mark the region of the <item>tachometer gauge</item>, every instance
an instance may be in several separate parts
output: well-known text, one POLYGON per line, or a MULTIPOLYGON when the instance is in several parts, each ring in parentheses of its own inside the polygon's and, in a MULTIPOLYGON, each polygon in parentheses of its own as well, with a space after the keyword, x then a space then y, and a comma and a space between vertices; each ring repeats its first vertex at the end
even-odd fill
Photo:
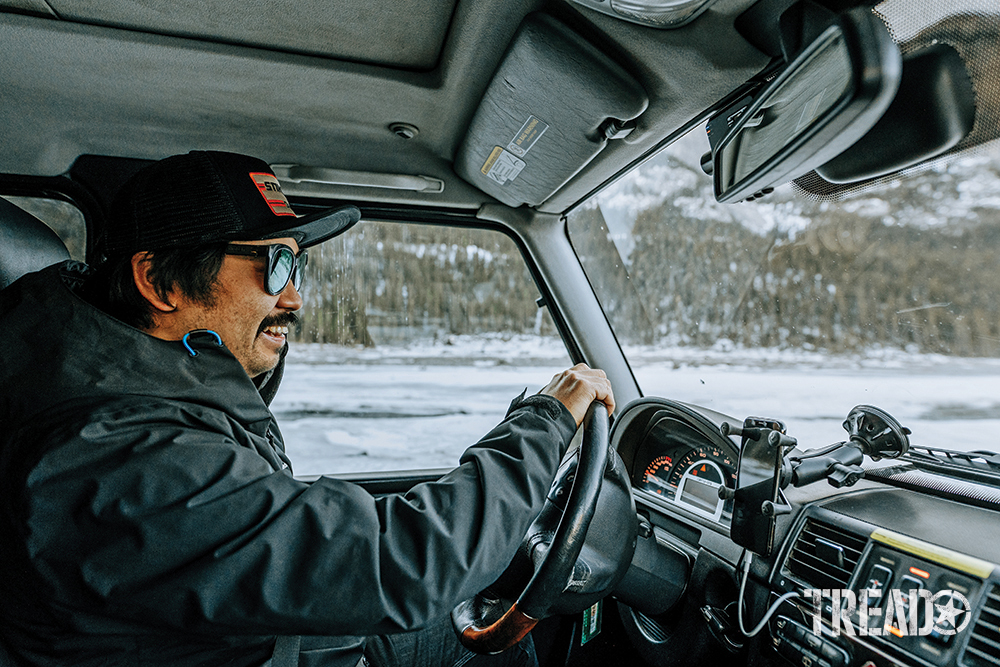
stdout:
POLYGON ((676 490, 676 486, 671 486, 668 479, 672 466, 672 459, 668 456, 658 456, 646 466, 642 479, 642 486, 647 490, 658 495, 664 496, 672 499, 676 490))

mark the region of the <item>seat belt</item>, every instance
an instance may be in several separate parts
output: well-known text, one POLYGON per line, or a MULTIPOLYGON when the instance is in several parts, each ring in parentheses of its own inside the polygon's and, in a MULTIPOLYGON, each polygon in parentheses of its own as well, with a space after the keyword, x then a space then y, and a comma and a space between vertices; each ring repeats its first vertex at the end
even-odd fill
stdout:
POLYGON ((272 667, 298 667, 301 636, 277 636, 272 657, 268 664, 272 667))

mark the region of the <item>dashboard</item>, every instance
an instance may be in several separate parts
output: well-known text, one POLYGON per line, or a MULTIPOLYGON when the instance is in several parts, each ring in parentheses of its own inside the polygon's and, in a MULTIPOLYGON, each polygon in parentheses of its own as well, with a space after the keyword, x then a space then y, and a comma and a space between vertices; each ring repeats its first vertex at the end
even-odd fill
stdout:
POLYGON ((752 664, 827 667, 902 665, 997 667, 1000 661, 1000 488, 925 473, 900 460, 865 463, 866 477, 853 486, 837 489, 823 482, 784 490, 781 500, 791 511, 778 517, 774 550, 768 558, 751 558, 729 538, 733 504, 719 488, 736 489, 739 445, 719 432, 722 421, 742 422, 709 410, 661 398, 644 398, 625 406, 612 429, 611 442, 629 469, 636 505, 644 526, 632 565, 648 572, 641 591, 616 592, 626 633, 643 658, 651 664, 676 664, 680 654, 686 664, 752 664), (739 629, 740 598, 747 630, 760 623, 760 632, 751 638, 739 629))

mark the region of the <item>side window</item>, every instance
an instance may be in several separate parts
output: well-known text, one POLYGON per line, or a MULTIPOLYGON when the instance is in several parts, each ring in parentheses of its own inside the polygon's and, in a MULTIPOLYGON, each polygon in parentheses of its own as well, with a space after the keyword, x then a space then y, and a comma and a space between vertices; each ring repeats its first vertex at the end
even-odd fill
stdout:
POLYGON ((538 290, 514 241, 494 230, 366 222, 346 234, 311 249, 302 294, 304 302, 301 319, 289 336, 291 347, 281 388, 271 407, 279 421, 296 475, 454 467, 464 449, 478 440, 502 419, 511 399, 526 389, 533 394, 571 361, 546 310, 537 307, 538 290))
POLYGON ((68 202, 56 199, 13 196, 4 196, 7 200, 46 223, 62 240, 66 246, 72 258, 79 261, 85 261, 86 245, 86 226, 84 217, 80 210, 68 202))

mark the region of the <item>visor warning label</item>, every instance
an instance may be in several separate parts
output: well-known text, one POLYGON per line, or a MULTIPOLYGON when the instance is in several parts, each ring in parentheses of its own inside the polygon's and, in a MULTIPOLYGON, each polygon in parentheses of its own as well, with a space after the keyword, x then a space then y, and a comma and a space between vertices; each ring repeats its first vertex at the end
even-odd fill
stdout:
POLYGON ((531 115, 507 146, 508 151, 519 157, 523 157, 532 147, 542 135, 547 130, 549 126, 537 118, 531 115))
POLYGON ((492 151, 481 169, 482 173, 501 185, 503 185, 509 180, 514 180, 527 164, 524 161, 516 157, 499 146, 496 146, 492 151))

